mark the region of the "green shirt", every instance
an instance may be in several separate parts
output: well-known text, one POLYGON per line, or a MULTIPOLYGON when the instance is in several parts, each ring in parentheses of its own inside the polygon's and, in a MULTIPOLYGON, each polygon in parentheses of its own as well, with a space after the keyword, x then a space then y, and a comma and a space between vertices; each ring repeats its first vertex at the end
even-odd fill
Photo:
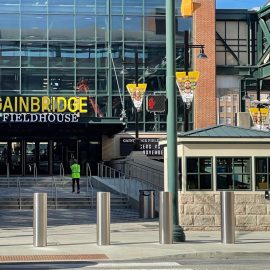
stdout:
POLYGON ((72 178, 80 178, 80 165, 75 163, 75 165, 74 163, 71 167, 72 174, 72 178))

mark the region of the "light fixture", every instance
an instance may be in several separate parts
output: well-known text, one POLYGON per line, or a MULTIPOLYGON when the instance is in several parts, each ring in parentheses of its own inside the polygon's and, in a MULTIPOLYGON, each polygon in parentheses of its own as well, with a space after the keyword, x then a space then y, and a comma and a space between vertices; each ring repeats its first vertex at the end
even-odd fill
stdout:
POLYGON ((202 59, 209 58, 207 56, 204 52, 204 48, 202 48, 201 47, 200 52, 197 56, 197 58, 202 59))
POLYGON ((149 66, 148 66, 145 71, 145 75, 148 76, 149 76, 153 73, 152 72, 149 66))

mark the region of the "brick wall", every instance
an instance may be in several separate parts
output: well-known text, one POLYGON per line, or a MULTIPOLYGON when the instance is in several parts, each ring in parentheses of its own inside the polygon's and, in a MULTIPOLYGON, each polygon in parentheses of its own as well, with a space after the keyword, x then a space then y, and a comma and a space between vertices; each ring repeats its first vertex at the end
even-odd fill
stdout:
POLYGON ((207 127, 216 124, 217 115, 216 110, 216 64, 215 31, 215 0, 201 0, 201 7, 194 12, 193 21, 193 31, 194 35, 193 42, 195 44, 205 44, 205 52, 208 57, 207 59, 201 59, 195 58, 199 53, 200 49, 193 50, 194 69, 200 71, 200 76, 194 99, 194 129, 207 127))
MULTIPOLYGON (((220 230, 221 226, 220 193, 208 193, 205 192, 201 193, 182 193, 180 196, 180 223, 184 230, 203 231, 220 230)), ((270 201, 264 198, 264 193, 260 192, 251 194, 235 193, 235 199, 234 206, 236 231, 270 231, 270 201)))

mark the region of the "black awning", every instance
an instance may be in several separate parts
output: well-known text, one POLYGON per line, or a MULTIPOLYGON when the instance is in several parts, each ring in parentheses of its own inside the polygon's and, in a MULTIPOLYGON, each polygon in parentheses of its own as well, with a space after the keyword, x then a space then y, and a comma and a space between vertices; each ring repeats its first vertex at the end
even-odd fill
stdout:
POLYGON ((86 138, 99 138, 103 135, 112 136, 116 134, 124 129, 126 125, 118 118, 88 118, 80 118, 78 122, 61 123, 57 122, 50 123, 46 122, 37 122, 33 123, 27 122, 0 122, 0 139, 8 140, 12 138, 47 139, 45 140, 52 139, 86 138))

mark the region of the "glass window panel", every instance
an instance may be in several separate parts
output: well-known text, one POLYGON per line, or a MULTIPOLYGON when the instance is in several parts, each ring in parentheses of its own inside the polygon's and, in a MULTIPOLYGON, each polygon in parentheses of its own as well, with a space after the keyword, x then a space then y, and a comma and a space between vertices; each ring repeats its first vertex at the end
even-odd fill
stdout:
POLYGON ((46 40, 47 38, 47 16, 45 15, 22 15, 21 18, 21 37, 22 39, 33 40, 46 40))
POLYGON ((76 52, 76 66, 79 67, 95 67, 95 55, 96 57, 95 44, 93 43, 77 43, 76 52))
POLYGON ((103 69, 97 69, 97 89, 98 93, 103 93, 107 92, 107 88, 108 74, 107 70, 103 69))
POLYGON ((165 0, 147 0, 149 1, 145 1, 145 13, 148 14, 156 14, 157 11, 163 10, 165 14, 165 0))
POLYGON ((229 189, 233 189, 233 186, 232 175, 224 174, 218 174, 217 177, 217 190, 229 189))
POLYGON ((22 67, 47 67, 47 43, 37 42, 29 42, 25 43, 22 43, 21 48, 21 63, 22 67))
MULTIPOLYGON (((19 13, 20 11, 20 2, 22 1, 18 0, 1 0, 0 3, 0 12, 3 13, 17 13, 15 12, 19 13)), ((2 14, 1 16, 3 16, 2 14)))
POLYGON ((238 39, 238 21, 226 21, 226 39, 238 39))
POLYGON ((219 35, 223 38, 225 38, 225 22, 223 21, 216 21, 216 30, 219 35))
POLYGON ((198 175, 196 174, 192 175, 187 175, 187 190, 195 190, 199 188, 198 181, 198 175))
POLYGON ((238 65, 238 62, 237 61, 231 53, 227 52, 226 55, 226 65, 238 65))
POLYGON ((49 13, 73 13, 74 11, 74 0, 47 0, 49 1, 48 10, 49 8, 49 13))
POLYGON ((99 117, 106 117, 107 113, 107 107, 108 101, 108 97, 104 97, 106 96, 102 97, 98 97, 97 100, 98 111, 97 112, 99 117))
POLYGON ((49 71, 49 86, 50 94, 60 95, 58 94, 67 94, 74 95, 75 90, 74 84, 75 86, 74 77, 74 69, 52 69, 52 67, 49 71))
POLYGON ((8 154, 8 143, 6 142, 0 142, 0 175, 7 175, 7 170, 8 154))
POLYGON ((115 0, 111 2, 111 13, 114 14, 120 14, 124 13, 122 11, 123 9, 122 0, 115 0))
POLYGON ((74 38, 74 16, 72 15, 49 15, 49 39, 52 40, 73 40, 74 38))
POLYGON ((248 25, 246 21, 239 21, 239 38, 242 39, 247 39, 248 37, 248 25))
POLYGON ((97 41, 105 41, 107 40, 106 33, 107 33, 106 29, 108 29, 108 25, 107 20, 105 16, 97 16, 96 19, 96 33, 97 41))
POLYGON ((187 158, 187 173, 198 173, 199 170, 198 169, 199 164, 198 163, 198 158, 187 158))
POLYGON ((143 33, 142 29, 143 23, 143 17, 139 16, 125 16, 124 19, 124 40, 129 41, 142 41, 143 37, 143 33))
POLYGON ((123 17, 121 16, 112 16, 112 21, 111 26, 112 30, 111 31, 111 35, 112 41, 122 41, 123 39, 123 33, 122 29, 123 23, 123 17))
POLYGON ((217 161, 217 173, 231 173, 232 171, 232 159, 230 158, 218 158, 217 161))
POLYGON ((20 71, 19 69, 15 69, 9 68, 10 69, 2 68, 0 70, 0 91, 3 92, 8 92, 10 91, 19 90, 20 86, 20 71))
POLYGON ((104 44, 97 44, 96 55, 96 61, 97 61, 96 63, 97 67, 108 67, 108 48, 106 48, 104 44))
POLYGON ((255 173, 267 173, 267 158, 255 158, 255 173))
POLYGON ((95 0, 76 0, 75 3, 76 13, 81 13, 94 14, 96 13, 96 9, 95 0))
POLYGON ((256 189, 259 190, 266 190, 268 189, 267 178, 267 174, 256 174, 256 189))
POLYGON ((0 42, 0 66, 7 67, 18 67, 20 62, 20 58, 19 56, 20 52, 19 47, 19 42, 12 41, 8 42, 3 42, 0 42))
POLYGON ((200 158, 200 173, 210 173, 211 175, 212 171, 212 159, 210 158, 200 158))
POLYGON ((212 188, 212 175, 210 174, 201 174, 200 177, 200 189, 203 190, 211 190, 212 188))
POLYGON ((166 30, 165 17, 163 16, 158 16, 152 17, 148 16, 150 17, 145 17, 145 40, 148 41, 165 41, 166 37, 166 30))
POLYGON ((76 39, 79 40, 90 40, 94 41, 95 39, 95 16, 76 16, 76 39))
POLYGON ((250 171, 251 162, 250 158, 234 158, 234 173, 249 173, 250 171))
POLYGON ((242 65, 247 65, 248 63, 248 53, 244 52, 239 52, 239 60, 242 65))
POLYGON ((47 13, 48 1, 46 0, 38 0, 40 1, 32 0, 25 0, 21 1, 21 12, 24 13, 33 13, 38 14, 47 13))
MULTIPOLYGON (((143 10, 143 1, 141 0, 130 0, 128 1, 123 1, 124 7, 124 13, 127 14, 142 14, 143 10)), ((119 2, 120 4, 120 1, 119 2)))
POLYGON ((106 14, 108 10, 108 5, 109 1, 105 0, 100 0, 96 1, 96 14, 106 14))
POLYGON ((19 39, 20 37, 20 20, 19 22, 20 15, 18 14, 1 14, 0 19, 0 38, 3 39, 19 39))
POLYGON ((74 43, 64 42, 50 42, 49 45, 49 66, 52 67, 74 67, 75 63, 75 58, 74 43))
MULTIPOLYGON (((121 75, 120 76, 119 71, 115 71, 117 72, 117 76, 113 75, 112 76, 112 92, 115 93, 119 93, 119 90, 122 96, 122 89, 125 89, 125 86, 123 86, 123 83, 121 75)), ((114 71, 113 72, 114 74, 114 71)))
POLYGON ((124 102, 125 104, 125 108, 127 116, 128 121, 135 121, 135 109, 132 101, 130 97, 131 96, 125 96, 124 102))
POLYGON ((113 96, 112 99, 112 116, 115 117, 119 117, 121 116, 122 108, 123 110, 121 100, 119 96, 113 96))
POLYGON ((77 69, 76 76, 76 90, 77 94, 84 95, 91 95, 95 94, 95 69, 77 69))
POLYGON ((234 185, 236 190, 249 189, 250 189, 250 175, 240 175, 234 174, 234 185))
POLYGON ((223 52, 218 52, 217 51, 216 56, 217 65, 225 65, 225 53, 223 52))
POLYGON ((47 69, 28 69, 24 68, 21 72, 22 72, 22 92, 25 94, 34 93, 32 92, 39 91, 47 91, 48 84, 47 73, 47 69))

